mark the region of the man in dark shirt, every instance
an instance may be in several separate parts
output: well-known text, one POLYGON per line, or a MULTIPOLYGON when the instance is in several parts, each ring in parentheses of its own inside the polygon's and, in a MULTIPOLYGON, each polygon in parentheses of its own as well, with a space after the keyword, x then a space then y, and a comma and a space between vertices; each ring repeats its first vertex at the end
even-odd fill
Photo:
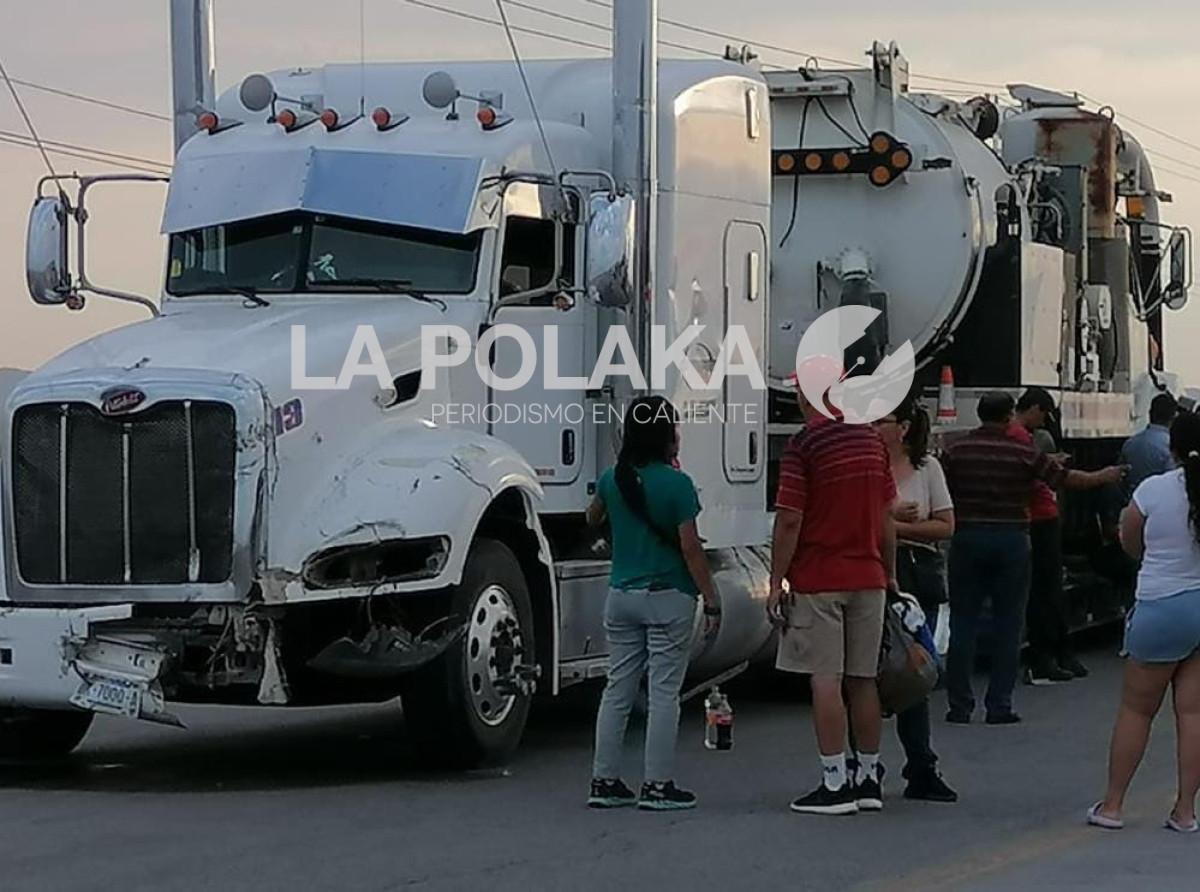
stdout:
MULTIPOLYGON (((1063 588, 1062 531, 1056 492, 1044 483, 1037 481, 1029 504, 1032 572, 1030 594, 1026 610, 1026 629, 1028 648, 1026 654, 1027 682, 1034 685, 1051 684, 1086 677, 1087 670, 1071 651, 1063 588)), ((1017 400, 1015 421, 1008 431, 1015 439, 1035 446, 1040 451, 1054 456, 1058 447, 1053 437, 1046 429, 1047 422, 1057 421, 1058 410, 1052 395, 1042 387, 1031 387, 1017 400)), ((1074 489, 1095 489, 1109 481, 1104 474, 1069 474, 1064 485, 1074 489)))
POLYGON ((949 566, 951 639, 947 670, 949 708, 947 722, 969 724, 976 705, 970 679, 974 666, 979 618, 984 602, 991 599, 993 624, 990 679, 985 701, 987 724, 1011 724, 1021 721, 1013 709, 1012 696, 1018 675, 1023 622, 1030 588, 1031 558, 1029 503, 1039 480, 1052 489, 1062 486, 1083 487, 1118 481, 1123 471, 1116 467, 1093 473, 1068 470, 1031 444, 1014 439, 1008 430, 1014 419, 1015 401, 1007 392, 988 392, 980 400, 977 411, 982 426, 951 444, 945 457, 947 479, 956 510, 956 529, 951 548, 949 566))

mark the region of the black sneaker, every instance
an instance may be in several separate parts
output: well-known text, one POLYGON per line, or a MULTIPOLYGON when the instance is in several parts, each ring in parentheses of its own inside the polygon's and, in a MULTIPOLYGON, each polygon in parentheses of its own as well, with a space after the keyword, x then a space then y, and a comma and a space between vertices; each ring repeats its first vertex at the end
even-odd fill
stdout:
POLYGON ((1059 658, 1058 665, 1066 672, 1070 673, 1076 678, 1085 678, 1089 676, 1089 670, 1073 654, 1068 654, 1059 658))
POLYGON ((945 720, 947 723, 961 725, 968 725, 972 722, 972 717, 970 713, 958 711, 952 709, 946 715, 945 720))
POLYGON ((903 795, 906 799, 942 803, 953 803, 958 801, 958 794, 951 788, 947 784, 936 771, 931 769, 927 771, 921 771, 910 777, 903 795))
POLYGON ((857 807, 861 811, 881 811, 883 807, 883 795, 881 779, 877 778, 864 778, 855 782, 854 789, 854 795, 857 807))
POLYGON ((599 809, 609 809, 634 806, 637 802, 637 797, 620 779, 594 779, 591 784, 591 790, 588 800, 588 807, 599 809))
POLYGON ((799 813, 825 815, 855 815, 859 810, 855 787, 847 783, 837 790, 831 790, 822 783, 818 788, 809 794, 793 801, 790 806, 791 811, 799 813))
POLYGON ((1036 658, 1030 664, 1025 673, 1025 684, 1039 686, 1053 685, 1070 681, 1074 679, 1075 675, 1061 667, 1057 661, 1046 658, 1036 658))
POLYGON ((694 808, 697 803, 697 798, 693 793, 678 789, 672 780, 664 783, 645 783, 642 788, 640 799, 636 805, 640 810, 681 810, 694 808))
POLYGON ((1014 725, 1023 722, 1022 717, 1016 713, 1011 711, 1006 713, 1001 713, 995 714, 989 713, 986 717, 985 721, 987 725, 1014 725))

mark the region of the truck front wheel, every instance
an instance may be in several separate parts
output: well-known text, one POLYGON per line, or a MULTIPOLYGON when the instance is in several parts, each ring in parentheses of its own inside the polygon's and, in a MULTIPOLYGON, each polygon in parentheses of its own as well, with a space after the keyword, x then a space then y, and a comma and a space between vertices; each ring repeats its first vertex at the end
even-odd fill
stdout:
POLYGON ((62 711, 16 708, 1 708, 0 713, 0 759, 13 760, 26 760, 55 758, 67 755, 78 746, 90 728, 94 717, 94 713, 76 710, 62 711))
POLYGON ((452 613, 467 625, 464 634, 439 660, 411 676, 402 696, 407 725, 423 754, 441 763, 465 768, 504 761, 516 749, 525 727, 533 695, 527 672, 534 662, 534 623, 528 587, 517 558, 507 546, 495 540, 479 539, 470 549, 461 584, 453 591, 452 613))

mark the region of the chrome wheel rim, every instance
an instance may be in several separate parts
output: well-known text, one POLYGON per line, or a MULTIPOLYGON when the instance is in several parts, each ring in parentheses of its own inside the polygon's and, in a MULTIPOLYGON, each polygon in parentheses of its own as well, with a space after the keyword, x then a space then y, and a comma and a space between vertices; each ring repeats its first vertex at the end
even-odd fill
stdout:
POLYGON ((515 681, 514 667, 524 662, 524 644, 515 603, 503 586, 491 585, 481 591, 472 608, 465 643, 466 681, 472 706, 477 717, 483 724, 494 727, 505 721, 516 704, 516 696, 503 690, 503 681, 515 681))

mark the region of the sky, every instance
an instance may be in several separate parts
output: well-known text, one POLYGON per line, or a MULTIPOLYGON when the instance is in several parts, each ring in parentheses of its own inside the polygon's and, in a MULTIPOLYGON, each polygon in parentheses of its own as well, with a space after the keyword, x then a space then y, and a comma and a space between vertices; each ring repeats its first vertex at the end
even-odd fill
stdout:
MULTIPOLYGON (((786 3, 779 0, 660 0, 660 17, 739 38, 727 41, 662 24, 662 39, 720 53, 726 42, 750 42, 767 62, 796 66, 809 55, 856 61, 873 40, 897 41, 915 73, 914 88, 979 91, 970 85, 919 76, 994 84, 1025 82, 1080 93, 1116 108, 1120 121, 1154 154, 1159 186, 1175 196, 1163 216, 1200 232, 1200 117, 1195 114, 1195 84, 1200 73, 1200 5, 1191 0, 1158 0, 1152 11, 1126 0, 1011 0, 999 5, 953 0, 858 0, 854 4, 786 3)), ((6 0, 0 39, 0 58, 12 77, 160 114, 170 111, 167 0, 36 0, 6 0)), ((25 288, 23 251, 28 210, 45 167, 37 151, 10 142, 27 131, 10 96, 0 91, 0 367, 32 368, 83 338, 145 317, 144 310, 94 297, 83 312, 32 305, 25 288)), ((360 8, 358 0, 215 0, 218 90, 256 71, 360 58, 360 8)), ((361 50, 368 61, 510 58, 502 28, 428 8, 438 6, 495 21, 495 0, 361 0, 366 34, 361 50)), ((158 231, 165 189, 157 184, 98 187, 89 201, 89 276, 97 284, 156 297, 161 287, 164 247, 158 231)), ((17 86, 43 139, 165 163, 171 156, 171 128, 168 123, 17 86)), ((589 42, 607 43, 603 31, 530 9, 607 25, 610 13, 599 0, 522 0, 508 9, 514 25, 589 42)), ((1200 383, 1200 352, 1191 348, 1200 333, 1200 300, 1169 319, 1167 362, 1194 386, 1200 383)), ((517 33, 518 44, 526 58, 594 55, 600 53, 534 34, 517 33)), ((53 155, 59 173, 113 171, 95 162, 53 155)), ((696 54, 666 47, 663 54, 695 58, 696 54)))

